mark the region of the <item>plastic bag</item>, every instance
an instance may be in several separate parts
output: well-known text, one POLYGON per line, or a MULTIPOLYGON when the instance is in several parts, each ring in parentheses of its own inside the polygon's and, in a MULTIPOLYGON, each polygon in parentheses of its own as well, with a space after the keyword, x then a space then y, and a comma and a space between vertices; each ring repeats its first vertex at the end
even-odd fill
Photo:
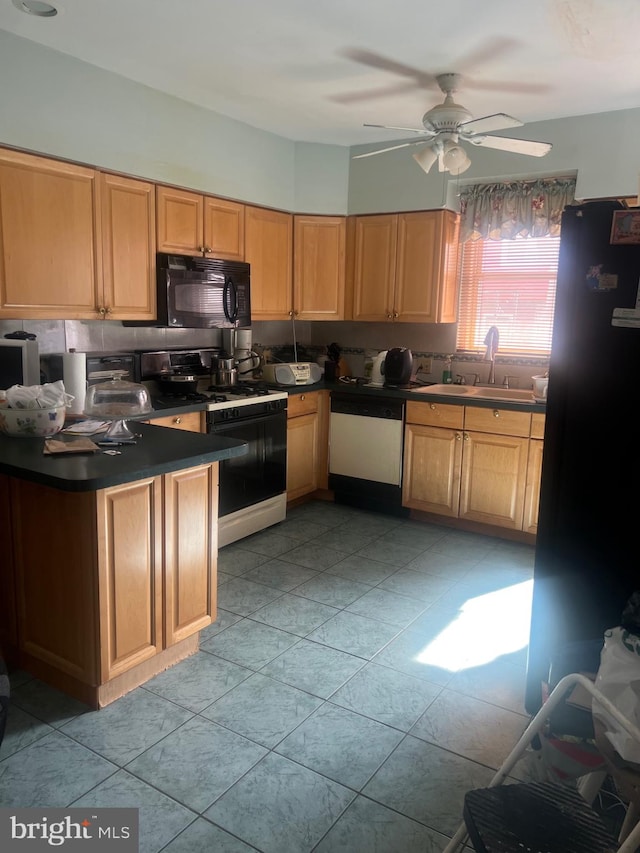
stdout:
MULTIPOLYGON (((635 726, 640 727, 640 637, 623 627, 616 627, 605 632, 600 665, 596 677, 595 686, 635 726)), ((640 744, 628 735, 594 698, 592 706, 592 714, 604 723, 606 735, 622 759, 640 764, 640 744)))
POLYGON ((66 393, 63 381, 59 380, 53 383, 47 383, 43 385, 26 386, 16 385, 12 386, 6 390, 6 400, 10 407, 22 409, 54 408, 69 404, 75 397, 66 393))

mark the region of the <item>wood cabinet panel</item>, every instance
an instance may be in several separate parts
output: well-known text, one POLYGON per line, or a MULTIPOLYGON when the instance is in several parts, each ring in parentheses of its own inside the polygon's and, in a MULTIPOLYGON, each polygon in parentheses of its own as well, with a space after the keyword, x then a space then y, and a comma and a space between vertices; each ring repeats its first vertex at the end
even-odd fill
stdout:
POLYGON ((101 307, 107 316, 119 320, 150 320, 156 318, 156 253, 155 188, 153 184, 109 174, 101 173, 99 177, 102 211, 101 220, 103 275, 103 297, 101 307))
POLYGON ((403 506, 454 518, 458 516, 462 452, 462 434, 459 430, 413 424, 407 424, 405 431, 404 466, 402 496, 403 506))
POLYGON ((459 518, 518 530, 522 529, 523 512, 529 439, 502 435, 492 435, 465 431, 464 439, 459 518))
POLYGON ((157 241, 158 251, 163 252, 196 256, 203 254, 204 204, 203 195, 163 186, 156 186, 157 219, 157 241))
POLYGON ((204 238, 205 254, 210 257, 243 261, 245 257, 245 208, 243 204, 210 196, 204 196, 204 238))
POLYGON ((438 305, 438 279, 440 255, 438 241, 440 230, 438 217, 419 213, 399 214, 396 271, 396 283, 394 299, 394 316, 405 322, 436 322, 438 305))
POLYGON ((287 402, 287 417, 290 419, 301 415, 315 413, 318 409, 318 402, 319 392, 307 392, 309 393, 289 394, 287 402))
POLYGON ((22 652, 81 682, 94 685, 99 683, 99 663, 96 644, 97 605, 97 575, 95 502, 92 494, 63 492, 11 477, 10 485, 19 647, 22 652))
POLYGON ((292 214, 246 205, 245 214, 245 259, 251 266, 251 300, 252 318, 258 320, 276 320, 287 319, 291 316, 293 221, 292 214))
POLYGON ((521 412, 496 408, 485 408, 465 406, 465 429, 481 432, 495 433, 505 435, 528 437, 531 429, 531 413, 521 412))
POLYGON ((199 432, 204 432, 202 425, 202 413, 198 412, 185 412, 178 415, 171 415, 163 417, 154 418, 148 422, 152 424, 168 428, 181 429, 187 431, 199 432))
POLYGON ((287 500, 292 500, 314 491, 318 488, 317 464, 318 440, 318 421, 317 414, 307 414, 287 420, 287 500))
POLYGON ((406 409, 406 423, 412 423, 452 428, 462 430, 464 423, 464 406, 431 402, 418 402, 408 401, 406 409))
POLYGON ((98 173, 91 169, 8 150, 0 150, 0 317, 35 318, 98 319, 97 309, 102 291, 102 270, 99 238, 100 216, 98 173))
POLYGON ((164 580, 166 621, 165 634, 165 646, 171 645, 211 624, 216 615, 217 576, 216 567, 217 560, 218 486, 218 466, 204 465, 164 476, 164 580))
POLYGON ((163 647, 162 580, 162 499, 160 478, 151 478, 97 492, 98 564, 99 582, 101 681, 107 681, 159 653, 163 647))
POLYGON ((531 438, 540 439, 544 439, 545 423, 545 415, 541 413, 533 413, 531 417, 531 429, 530 434, 531 438))
POLYGON ((540 488, 544 441, 537 439, 532 439, 529 443, 529 452, 526 483, 523 525, 523 531, 533 534, 537 534, 540 496, 540 488))
POLYGON ((395 287, 395 272, 397 237, 397 219, 395 215, 374 215, 370 216, 356 217, 355 225, 353 319, 365 321, 385 321, 393 318, 393 299, 395 287))
POLYGON ((315 216, 298 216, 294 216, 293 301, 293 311, 296 318, 307 320, 343 320, 345 315, 345 277, 346 221, 344 217, 315 216))

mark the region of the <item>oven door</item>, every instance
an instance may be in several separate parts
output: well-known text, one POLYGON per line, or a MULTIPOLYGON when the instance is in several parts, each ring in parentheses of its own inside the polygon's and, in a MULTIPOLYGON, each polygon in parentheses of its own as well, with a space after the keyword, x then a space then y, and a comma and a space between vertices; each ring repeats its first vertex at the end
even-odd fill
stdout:
POLYGON ((224 460, 219 463, 219 518, 286 492, 286 411, 276 413, 246 418, 231 422, 216 423, 208 422, 207 431, 215 435, 242 440, 248 444, 248 454, 224 460))

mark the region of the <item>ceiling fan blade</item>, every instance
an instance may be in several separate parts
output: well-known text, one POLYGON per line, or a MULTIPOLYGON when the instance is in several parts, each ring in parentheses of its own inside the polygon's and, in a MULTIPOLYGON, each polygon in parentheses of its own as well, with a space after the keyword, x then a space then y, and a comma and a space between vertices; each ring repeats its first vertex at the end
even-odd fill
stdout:
POLYGON ((465 133, 485 133, 508 128, 521 126, 524 124, 521 120, 503 113, 499 113, 486 116, 460 123, 459 130, 465 133))
POLYGON ((436 76, 367 50, 358 48, 347 48, 340 52, 345 57, 360 63, 380 70, 389 71, 393 73, 413 79, 421 87, 427 87, 437 85, 436 76))
POLYGON ((488 39, 475 50, 451 64, 454 67, 460 69, 460 73, 465 74, 465 69, 469 69, 474 70, 476 66, 483 64, 486 60, 494 60, 497 55, 513 50, 518 46, 519 42, 515 39, 499 36, 488 39))
POLYGON ((552 144, 543 142, 495 136, 480 136, 476 137, 470 137, 465 141, 477 146, 487 147, 510 152, 540 157, 545 155, 552 149, 552 144))
POLYGON ((423 134, 429 137, 436 135, 435 133, 424 128, 412 128, 396 126, 389 126, 378 124, 364 123, 363 126, 367 127, 371 127, 385 129, 404 131, 423 134))
POLYGON ((394 86, 383 87, 357 92, 347 92, 330 96, 330 100, 339 103, 347 104, 367 100, 378 98, 388 97, 409 92, 419 87, 417 83, 411 82, 405 82, 394 86))
POLYGON ((417 140, 419 141, 410 142, 383 148, 361 154, 355 155, 351 159, 361 159, 401 148, 424 144, 429 140, 417 140))
POLYGON ((486 91, 509 92, 520 94, 546 94, 553 88, 547 84, 539 83, 518 82, 482 80, 474 80, 464 77, 463 89, 486 91))

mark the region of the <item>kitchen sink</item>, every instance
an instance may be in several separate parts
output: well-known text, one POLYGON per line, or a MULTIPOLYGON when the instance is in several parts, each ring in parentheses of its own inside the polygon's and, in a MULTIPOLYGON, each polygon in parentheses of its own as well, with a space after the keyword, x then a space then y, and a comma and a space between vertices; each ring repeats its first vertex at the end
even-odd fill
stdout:
POLYGON ((489 400, 529 403, 533 404, 535 401, 531 390, 517 389, 511 389, 500 387, 495 387, 443 384, 434 384, 434 385, 415 388, 411 389, 412 393, 416 393, 489 400))

